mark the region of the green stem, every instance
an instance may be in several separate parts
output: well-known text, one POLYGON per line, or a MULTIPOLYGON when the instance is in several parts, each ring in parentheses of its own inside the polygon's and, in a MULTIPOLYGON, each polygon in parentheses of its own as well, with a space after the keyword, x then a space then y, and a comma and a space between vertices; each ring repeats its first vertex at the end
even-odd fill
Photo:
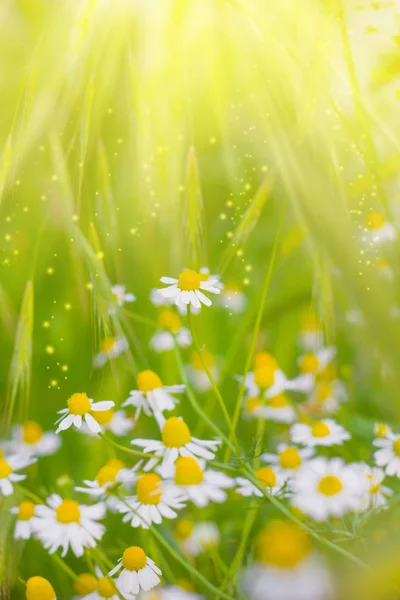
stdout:
POLYGON ((52 559, 59 565, 72 580, 76 580, 77 576, 74 572, 65 562, 61 557, 56 554, 51 554, 52 559))
MULTIPOLYGON (((147 522, 149 529, 157 540, 170 554, 174 559, 178 562, 199 581, 212 592, 227 600, 235 600, 227 594, 220 592, 220 590, 211 583, 177 551, 170 545, 167 541, 157 530, 154 526, 147 522)), ((137 513, 118 493, 114 495, 133 512, 137 513)))
POLYGON ((128 448, 116 442, 107 436, 103 433, 100 433, 97 435, 115 447, 124 452, 138 457, 145 458, 161 458, 156 455, 152 454, 150 454, 138 451, 128 448))
POLYGON ((192 335, 194 347, 200 359, 200 361, 207 376, 217 399, 226 422, 230 430, 232 429, 232 425, 230 417, 225 403, 213 377, 203 357, 202 352, 198 343, 197 339, 192 322, 190 305, 188 305, 188 310, 187 315, 189 328, 192 335))
MULTIPOLYGON (((247 374, 248 374, 255 350, 265 306, 268 291, 275 264, 276 258, 283 222, 285 210, 285 206, 283 206, 281 212, 275 237, 270 262, 267 271, 262 291, 260 304, 257 315, 250 350, 248 354, 241 384, 235 407, 230 438, 229 438, 232 442, 235 438, 240 415, 242 402, 245 391, 245 382, 247 374)), ((227 448, 225 456, 225 462, 228 462, 230 458, 231 452, 230 448, 227 448)))
POLYGON ((153 328, 158 328, 158 324, 157 322, 137 314, 126 310, 127 309, 123 309, 123 312, 131 319, 146 325, 153 328))

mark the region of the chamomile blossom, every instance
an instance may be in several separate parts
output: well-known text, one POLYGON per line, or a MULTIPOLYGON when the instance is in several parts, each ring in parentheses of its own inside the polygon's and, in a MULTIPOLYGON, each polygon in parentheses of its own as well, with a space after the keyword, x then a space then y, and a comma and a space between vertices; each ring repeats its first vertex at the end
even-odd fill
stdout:
POLYGON ((393 242, 396 238, 396 230, 394 226, 386 220, 385 216, 379 211, 374 210, 369 212, 366 218, 365 240, 373 244, 379 244, 387 242, 393 242))
MULTIPOLYGON (((303 392, 310 388, 310 377, 301 375, 293 380, 289 380, 280 368, 275 358, 271 355, 265 352, 260 352, 255 355, 253 366, 253 370, 246 375, 244 386, 249 396, 262 396, 266 398, 271 398, 279 395, 288 390, 303 392)), ((240 382, 243 378, 238 376, 237 378, 240 382)))
MULTIPOLYGON (((258 469, 255 473, 256 477, 270 495, 277 495, 282 489, 287 479, 282 470, 276 467, 265 466, 258 469)), ((260 489, 251 481, 244 477, 237 477, 236 480, 237 485, 236 492, 245 497, 253 496, 262 497, 265 496, 260 489)))
POLYGON ((246 296, 237 284, 232 282, 226 284, 223 289, 219 298, 219 302, 220 306, 229 311, 233 313, 238 313, 243 312, 247 305, 248 301, 246 296))
POLYGON ((327 446, 340 445, 351 437, 349 433, 340 425, 331 419, 322 419, 311 424, 305 423, 297 423, 293 425, 290 430, 290 434, 291 438, 294 443, 312 447, 319 446, 327 446))
POLYGON ((86 487, 80 486, 75 487, 76 491, 81 492, 99 499, 105 500, 108 508, 115 511, 120 505, 120 501, 116 498, 108 495, 110 490, 118 484, 129 484, 134 482, 137 478, 137 471, 141 465, 140 461, 133 469, 127 469, 124 463, 118 459, 111 459, 103 466, 102 466, 96 475, 94 480, 83 480, 86 487))
POLYGON ((295 422, 297 415, 293 405, 285 394, 279 394, 266 400, 266 401, 259 414, 265 419, 280 423, 285 423, 289 424, 295 422))
POLYGON ((317 381, 315 387, 307 400, 303 405, 303 406, 309 414, 318 415, 323 415, 330 414, 336 411, 342 403, 347 400, 347 395, 346 388, 340 380, 335 379, 333 380, 323 380, 317 381))
POLYGON ((58 494, 52 494, 47 500, 47 505, 36 505, 36 515, 33 522, 33 527, 36 535, 50 554, 54 553, 58 548, 62 547, 62 556, 66 555, 70 547, 76 557, 82 556, 85 548, 95 547, 105 532, 105 526, 97 522, 104 518, 106 510, 104 503, 98 503, 91 506, 80 504, 72 499, 62 499, 58 494))
POLYGON ((74 581, 73 586, 73 590, 78 595, 73 597, 73 600, 80 600, 82 596, 87 597, 91 593, 96 591, 97 585, 97 580, 96 576, 91 573, 85 572, 79 574, 74 581))
POLYGON ((180 318, 173 310, 165 308, 160 312, 159 319, 159 330, 158 328, 150 341, 150 347, 157 352, 162 352, 172 350, 175 346, 175 342, 181 347, 185 348, 191 345, 192 341, 192 336, 188 328, 182 326, 180 318))
POLYGON ((169 519, 175 519, 178 511, 185 507, 186 494, 174 486, 164 482, 158 474, 154 473, 146 473, 138 477, 136 484, 136 494, 130 497, 126 497, 120 504, 119 512, 124 514, 123 521, 129 522, 132 527, 141 527, 145 529, 149 528, 152 523, 160 524, 164 518, 169 519))
POLYGON ((235 481, 223 473, 211 469, 205 468, 205 461, 196 459, 190 456, 181 456, 175 461, 173 482, 178 489, 185 493, 185 497, 189 499, 199 508, 207 506, 210 502, 223 503, 227 497, 226 489, 234 486, 235 481))
POLYGON ((377 273, 383 278, 391 282, 394 278, 394 273, 393 269, 390 264, 386 259, 382 257, 375 258, 374 265, 377 273))
POLYGON ((389 432, 385 438, 378 438, 373 441, 374 445, 379 448, 374 454, 374 458, 377 466, 384 467, 387 475, 400 477, 400 435, 389 432))
POLYGON ((317 457, 305 464, 297 473, 292 483, 293 495, 291 503, 304 513, 318 521, 322 521, 331 516, 340 517, 350 511, 358 510, 362 496, 366 488, 366 478, 362 476, 358 465, 350 464, 345 464, 341 458, 334 458, 329 460, 324 457, 317 457))
POLYGON ((322 345, 323 337, 323 329, 321 321, 314 312, 307 312, 302 316, 299 335, 299 342, 301 347, 308 351, 316 351, 322 345))
POLYGON ((62 416, 57 420, 58 426, 56 433, 58 433, 67 429, 73 425, 77 428, 80 429, 84 420, 89 429, 95 433, 99 433, 102 431, 101 427, 97 421, 92 415, 91 412, 105 411, 110 409, 116 404, 112 401, 105 401, 95 402, 91 399, 89 399, 86 393, 74 393, 67 401, 68 407, 57 412, 62 416))
POLYGON ((359 509, 361 512, 370 509, 375 509, 373 510, 381 509, 386 507, 388 498, 394 493, 389 487, 382 485, 385 478, 385 474, 382 468, 376 467, 371 467, 365 464, 361 464, 360 468, 363 475, 366 479, 366 488, 364 493, 361 497, 359 509))
POLYGON ((128 343, 125 337, 107 337, 101 342, 100 347, 100 351, 94 356, 93 361, 93 366, 97 368, 103 367, 108 361, 117 357, 128 349, 128 343))
POLYGON ((195 522, 188 519, 182 519, 177 522, 175 530, 175 535, 184 552, 190 556, 196 557, 203 553, 211 550, 217 548, 220 543, 221 539, 220 531, 216 523, 209 521, 195 522))
POLYGON ((61 444, 61 439, 53 432, 44 432, 40 424, 31 420, 19 425, 15 426, 12 431, 12 440, 4 445, 10 452, 21 453, 26 453, 27 455, 40 456, 52 455, 58 450, 61 444))
POLYGON ((259 534, 256 541, 256 562, 245 571, 242 584, 247 597, 251 600, 327 600, 332 598, 332 582, 326 567, 312 549, 310 538, 303 529, 292 523, 281 521, 271 521, 259 534))
POLYGON ((34 576, 29 578, 26 582, 26 587, 25 591, 26 595, 26 600, 57 600, 56 594, 54 589, 50 582, 46 579, 40 576, 34 576))
POLYGON ((117 284, 113 286, 112 285, 111 290, 112 294, 115 301, 118 306, 123 306, 127 303, 131 303, 136 301, 136 296, 132 293, 126 292, 126 286, 121 284, 117 284))
POLYGON ((298 364, 300 371, 303 375, 303 378, 308 377, 308 381, 310 382, 309 390, 311 390, 313 383, 317 380, 318 376, 323 376, 325 370, 329 368, 333 361, 337 350, 333 347, 322 347, 312 352, 305 353, 298 358, 298 364))
POLYGON ((374 435, 378 438, 384 438, 388 437, 389 434, 392 433, 390 428, 387 424, 381 423, 375 423, 374 426, 374 435))
POLYGON ((140 590, 148 591, 158 585, 160 581, 161 570, 155 565, 154 561, 147 557, 143 549, 137 546, 131 546, 124 551, 123 555, 116 566, 109 572, 108 576, 112 576, 120 571, 116 581, 118 589, 124 594, 138 594, 140 590))
POLYGON ((139 372, 137 376, 137 390, 131 390, 129 398, 122 404, 123 407, 128 406, 134 406, 136 409, 134 421, 138 419, 142 410, 148 416, 153 415, 157 420, 159 424, 163 423, 163 412, 173 410, 178 401, 172 394, 179 394, 184 392, 186 386, 181 384, 169 386, 164 386, 159 376, 154 371, 148 370, 139 372))
POLYGON ((279 467, 283 472, 287 476, 291 475, 297 471, 302 466, 314 455, 314 448, 298 448, 294 445, 289 445, 285 443, 280 443, 277 447, 277 454, 269 453, 265 453, 261 456, 262 460, 266 462, 270 465, 279 467))
POLYGON ((14 539, 18 540, 19 539, 26 540, 30 538, 33 532, 32 523, 32 519, 35 515, 35 503, 28 501, 23 501, 18 506, 10 508, 12 509, 9 511, 17 517, 15 526, 14 535, 14 539))
POLYGON ((4 456, 0 450, 0 496, 9 496, 13 494, 14 490, 14 483, 20 482, 26 478, 26 474, 21 474, 16 472, 36 462, 36 458, 31 457, 30 455, 22 454, 8 455, 4 456))
POLYGON ((203 292, 205 291, 210 293, 219 294, 220 290, 218 280, 189 269, 182 272, 177 279, 168 277, 162 277, 161 282, 169 286, 158 291, 166 298, 172 298, 178 307, 185 308, 189 305, 196 309, 200 309, 202 304, 210 306, 212 302, 203 292))
MULTIPOLYGON (((117 436, 125 436, 133 429, 134 425, 133 419, 127 416, 123 410, 116 410, 113 408, 110 409, 96 412, 93 416, 102 428, 103 431, 109 431, 117 436)), ((83 424, 81 430, 84 433, 95 435, 94 432, 83 424)))
MULTIPOLYGON (((212 388, 210 380, 204 368, 200 358, 197 352, 193 352, 190 358, 190 361, 186 368, 190 379, 196 391, 203 393, 208 391, 212 388)), ((205 363, 215 382, 218 383, 219 375, 219 371, 216 359, 211 353, 204 349, 201 352, 203 362, 205 363)))
MULTIPOLYGON (((199 457, 208 460, 212 460, 221 442, 218 440, 201 440, 192 436, 188 426, 183 419, 176 417, 170 417, 164 422, 161 432, 161 440, 137 439, 132 440, 131 443, 142 448, 144 453, 155 453, 158 457, 162 457, 162 462, 158 470, 165 477, 171 477, 175 461, 179 456, 186 456, 199 457)), ((146 470, 151 468, 158 462, 158 458, 149 460, 146 470)))
POLYGON ((263 399, 258 396, 252 396, 250 395, 244 399, 243 406, 243 417, 246 419, 259 419, 262 415, 263 409, 265 405, 263 399))
MULTIPOLYGON (((121 594, 117 587, 116 581, 110 577, 104 575, 100 569, 96 565, 95 569, 96 577, 94 578, 95 582, 95 587, 88 593, 84 594, 85 600, 101 600, 105 598, 112 600, 120 600, 121 596, 126 600, 136 600, 136 596, 128 593, 121 594)), ((84 581, 85 585, 90 582, 84 581)))

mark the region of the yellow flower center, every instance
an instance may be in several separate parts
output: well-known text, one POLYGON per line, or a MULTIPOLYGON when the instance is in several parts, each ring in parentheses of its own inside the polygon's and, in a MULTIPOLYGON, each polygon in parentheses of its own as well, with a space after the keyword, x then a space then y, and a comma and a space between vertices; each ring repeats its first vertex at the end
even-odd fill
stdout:
POLYGON ((122 564, 124 568, 130 571, 138 571, 142 569, 146 566, 146 556, 144 552, 139 546, 133 546, 126 549, 123 554, 122 560, 122 564))
POLYGON ((322 381, 324 382, 319 383, 319 384, 316 390, 316 398, 318 402, 323 403, 329 398, 332 397, 332 385, 328 382, 322 381))
POLYGON ((111 459, 107 461, 107 465, 118 469, 119 470, 120 470, 126 467, 125 463, 122 461, 118 459, 111 459))
POLYGON ((272 468, 267 466, 261 468, 256 471, 256 476, 265 487, 273 487, 276 485, 277 481, 276 475, 272 468))
POLYGON ((106 338, 101 342, 100 349, 101 352, 106 354, 111 352, 114 350, 116 343, 116 338, 114 337, 109 337, 107 338, 106 338))
POLYGON ((302 323, 301 327, 302 331, 307 332, 311 332, 318 331, 321 329, 321 325, 320 321, 318 317, 315 313, 310 312, 303 315, 302 319, 302 323))
POLYGON ((178 521, 176 525, 175 532, 177 539, 181 540, 185 540, 189 538, 192 534, 194 527, 194 522, 190 520, 186 519, 182 519, 178 521))
POLYGON ((162 486, 161 488, 162 479, 156 474, 145 474, 140 477, 137 482, 136 487, 136 491, 138 499, 140 503, 148 505, 152 505, 159 504, 161 500, 162 494, 162 486))
POLYGON ((322 478, 319 482, 318 487, 318 491, 322 494, 328 496, 332 496, 336 495, 341 491, 343 486, 341 480, 337 476, 329 475, 322 478))
POLYGON ((92 592, 96 590, 97 586, 97 579, 92 574, 88 573, 82 573, 75 579, 73 587, 74 591, 81 596, 85 596, 92 592))
POLYGON ((120 468, 107 464, 100 469, 95 478, 99 485, 101 487, 108 483, 113 483, 115 480, 117 475, 120 470, 120 468))
MULTIPOLYGON (((373 495, 379 493, 379 492, 381 488, 381 483, 374 483, 376 484, 371 483, 370 488, 370 494, 373 495)), ((371 476, 368 477, 371 479, 371 476)))
POLYGON ((86 393, 75 393, 69 398, 67 402, 70 414, 79 415, 81 416, 87 414, 91 409, 91 403, 86 393))
POLYGON ((400 437, 399 437, 394 441, 393 446, 393 451, 396 456, 400 456, 400 437))
POLYGON ((31 519, 34 515, 35 510, 35 506, 32 502, 28 501, 25 501, 20 503, 18 513, 18 519, 20 520, 27 521, 31 519))
MULTIPOLYGON (((215 359, 213 355, 206 350, 201 350, 201 356, 204 363, 209 370, 215 366, 215 359)), ((190 362, 192 367, 200 371, 204 371, 202 363, 199 355, 194 351, 191 356, 190 362)))
POLYGON ((153 371, 149 370, 145 370, 140 372, 137 377, 137 385, 139 390, 145 392, 149 392, 155 390, 153 389, 161 388, 163 384, 159 376, 153 371))
POLYGON ((302 459, 300 454, 297 448, 289 447, 279 453, 279 462, 281 467, 285 469, 295 469, 299 467, 302 463, 302 459))
POLYGON ((22 427, 22 438, 24 443, 32 445, 37 443, 41 439, 43 435, 43 430, 41 426, 37 423, 33 421, 27 421, 22 427))
POLYGON ((255 370, 260 367, 264 367, 270 370, 270 371, 274 371, 278 369, 278 363, 276 359, 270 354, 266 352, 259 352, 254 355, 253 366, 255 370))
POLYGON ((62 502, 56 509, 56 517, 57 521, 63 524, 67 524, 75 522, 78 523, 80 522, 80 516, 81 518, 80 510, 78 502, 68 499, 62 502))
POLYGON ((247 412, 251 413, 258 409, 258 408, 262 406, 262 400, 258 397, 250 397, 246 399, 245 403, 245 407, 247 412))
POLYGON ((163 309, 159 316, 159 327, 172 332, 175 333, 179 331, 181 327, 181 322, 179 317, 176 313, 169 309, 163 309))
POLYGON ((292 568, 302 561, 309 553, 311 549, 311 544, 310 539, 306 532, 298 526, 287 522, 278 521, 274 521, 267 525, 257 538, 256 549, 257 560, 261 562, 281 568, 292 568))
POLYGON ((163 427, 162 432, 162 439, 163 443, 166 447, 173 448, 179 448, 184 446, 190 442, 191 438, 190 430, 189 429, 185 422, 177 417, 169 417, 166 421, 163 427))
POLYGON ((270 399, 269 403, 270 407, 278 409, 283 408, 289 405, 290 405, 288 399, 284 394, 280 394, 270 399))
POLYGON ((389 432, 389 428, 388 425, 381 423, 379 423, 375 425, 375 429, 374 432, 376 437, 381 438, 386 438, 389 432))
POLYGON ((192 291, 200 289, 201 280, 205 281, 200 274, 193 270, 187 270, 182 272, 179 276, 178 281, 178 289, 185 291, 192 291))
POLYGON ((310 353, 309 354, 305 354, 302 358, 300 364, 300 369, 303 373, 308 374, 313 374, 317 371, 319 364, 318 358, 314 355, 314 354, 310 353))
POLYGON ((13 471, 12 467, 10 466, 6 460, 2 459, 0 459, 0 479, 5 478, 7 478, 13 471))
POLYGON ((26 583, 26 600, 56 600, 56 594, 54 589, 48 580, 42 577, 36 576, 28 579, 26 583))
POLYGON ((181 485, 185 486, 192 485, 196 485, 202 482, 204 475, 202 470, 197 460, 191 457, 179 457, 175 462, 175 481, 177 485, 181 485))
POLYGON ((208 272, 203 272, 199 273, 200 280, 203 281, 208 281, 210 277, 210 273, 207 271, 208 272))
POLYGON ((320 438, 328 436, 330 434, 330 430, 327 424, 322 421, 318 421, 314 423, 313 423, 311 427, 311 432, 314 438, 315 437, 320 438))
POLYGON ((266 389, 272 386, 274 382, 275 373, 275 369, 270 369, 272 368, 264 366, 260 366, 254 369, 254 380, 257 387, 261 389, 266 389))
POLYGON ((377 211, 371 211, 367 216, 367 228, 370 230, 375 230, 379 229, 383 227, 385 223, 385 218, 383 214, 377 211))
POLYGON ((96 420, 99 424, 104 426, 110 423, 113 417, 114 413, 114 409, 110 407, 110 409, 102 411, 95 411, 93 415, 96 420))
POLYGON ((116 585, 114 581, 110 578, 106 577, 101 577, 97 583, 97 591, 99 595, 103 598, 110 598, 116 595, 117 591, 116 585))
POLYGON ((195 588, 192 582, 187 580, 181 579, 177 579, 175 583, 177 586, 178 587, 187 592, 194 592, 195 590, 195 588))

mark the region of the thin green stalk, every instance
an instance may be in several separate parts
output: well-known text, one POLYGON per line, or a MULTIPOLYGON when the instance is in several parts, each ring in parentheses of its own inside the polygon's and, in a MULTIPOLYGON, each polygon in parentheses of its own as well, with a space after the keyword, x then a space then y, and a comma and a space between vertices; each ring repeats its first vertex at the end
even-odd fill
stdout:
POLYGON ((217 399, 226 422, 230 430, 232 429, 232 425, 230 417, 224 401, 220 392, 219 391, 215 381, 203 358, 201 350, 195 333, 191 316, 191 310, 189 304, 187 316, 189 329, 192 335, 193 343, 196 351, 200 359, 200 361, 207 376, 217 399))
MULTIPOLYGON (((157 530, 154 526, 148 523, 149 529, 157 540, 170 554, 174 559, 178 562, 209 590, 215 594, 219 595, 227 600, 235 600, 227 594, 223 593, 215 586, 194 567, 177 551, 167 541, 157 530)), ((132 511, 136 513, 136 512, 130 504, 126 502, 124 498, 115 492, 115 496, 132 511)))
POLYGON ((73 570, 69 567, 61 557, 56 554, 51 554, 52 559, 59 565, 72 580, 76 580, 77 576, 73 570))
MULTIPOLYGON (((262 291, 260 303, 256 319, 250 350, 248 354, 241 384, 234 411, 231 433, 229 438, 231 442, 235 439, 236 431, 238 425, 243 397, 245 392, 245 381, 251 365, 256 346, 262 318, 264 311, 268 291, 275 264, 276 258, 283 222, 285 210, 285 205, 282 208, 274 241, 269 265, 267 271, 262 291)), ((231 451, 228 447, 225 454, 225 462, 229 462, 231 451)))
POLYGON ((153 328, 158 328, 158 323, 155 321, 142 316, 132 312, 125 309, 122 309, 124 314, 133 320, 153 328))
POLYGON ((135 456, 143 458, 161 458, 154 454, 150 454, 134 450, 130 448, 124 446, 116 442, 103 433, 99 433, 99 437, 100 437, 110 444, 114 446, 116 448, 122 451, 135 456))

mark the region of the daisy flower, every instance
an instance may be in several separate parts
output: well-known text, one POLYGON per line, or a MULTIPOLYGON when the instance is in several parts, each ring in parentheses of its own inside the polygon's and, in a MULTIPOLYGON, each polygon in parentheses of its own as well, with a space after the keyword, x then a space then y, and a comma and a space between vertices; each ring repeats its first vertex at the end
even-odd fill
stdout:
MULTIPOLYGON (((112 600, 119 600, 122 595, 125 600, 136 600, 136 596, 129 593, 121 594, 118 589, 115 580, 107 576, 103 575, 102 571, 96 566, 95 569, 96 577, 92 576, 94 580, 95 586, 89 593, 84 594, 84 598, 87 600, 101 600, 105 598, 112 600)), ((85 586, 87 590, 87 586, 85 586)))
POLYGON ((233 283, 227 283, 221 293, 219 300, 219 304, 224 308, 233 313, 238 313, 243 312, 248 302, 246 297, 242 290, 236 284, 232 282, 233 283))
POLYGON ((35 576, 28 579, 26 583, 26 600, 57 600, 56 594, 54 589, 48 580, 39 576, 35 576))
POLYGON ((30 455, 41 456, 52 455, 58 450, 61 444, 61 439, 53 432, 44 432, 40 424, 34 421, 28 421, 23 424, 14 427, 12 433, 12 440, 5 445, 11 452, 24 453, 30 455))
POLYGON ((72 499, 62 499, 58 494, 52 494, 47 501, 47 505, 37 505, 33 524, 34 532, 51 555, 60 547, 62 548, 62 556, 66 556, 69 546, 76 557, 82 556, 85 548, 96 547, 97 541, 101 539, 105 531, 105 526, 96 522, 104 517, 106 511, 104 503, 98 503, 91 506, 83 505, 72 499))
POLYGON ((96 591, 97 585, 97 578, 91 573, 81 573, 75 578, 73 585, 73 590, 79 596, 75 596, 73 600, 79 600, 78 597, 85 596, 86 598, 88 594, 96 591))
POLYGON ((203 553, 218 547, 221 537, 220 531, 215 522, 207 521, 196 523, 187 519, 183 519, 178 522, 175 531, 176 536, 185 553, 191 556, 196 557, 203 553))
POLYGON ((122 461, 115 459, 110 459, 98 472, 94 480, 84 480, 85 487, 75 487, 76 491, 85 493, 96 498, 105 499, 108 506, 111 510, 119 508, 120 503, 117 499, 108 496, 109 492, 118 484, 130 483, 136 480, 137 476, 137 471, 141 465, 141 461, 132 469, 127 469, 122 461))
POLYGON ((313 391, 308 400, 302 406, 311 414, 329 414, 334 412, 337 410, 341 403, 347 400, 347 392, 342 382, 336 379, 337 380, 329 381, 323 380, 317 382, 313 391))
POLYGON ((189 456, 180 456, 175 462, 174 481, 175 485, 181 490, 185 492, 185 497, 191 500, 197 507, 202 508, 206 506, 211 502, 221 503, 225 501, 227 497, 225 489, 233 487, 235 481, 223 473, 209 469, 205 469, 205 461, 201 461, 189 456))
POLYGON ((68 408, 62 409, 57 413, 63 415, 55 422, 59 424, 56 433, 58 433, 67 429, 73 425, 79 429, 82 427, 83 417, 89 429, 95 433, 99 433, 102 431, 101 427, 97 421, 92 415, 91 412, 105 411, 110 409, 115 405, 113 401, 103 401, 94 403, 93 399, 89 399, 86 393, 75 393, 67 400, 68 408))
POLYGON ((136 486, 136 495, 126 498, 124 503, 120 503, 119 511, 124 514, 123 522, 129 522, 132 527, 141 527, 146 529, 153 523, 160 524, 164 518, 171 519, 175 519, 177 515, 176 511, 185 507, 186 494, 180 490, 175 486, 164 483, 159 475, 152 473, 144 474, 137 479, 136 486))
POLYGON ((324 419, 311 424, 303 423, 297 423, 292 426, 290 430, 290 434, 291 438, 294 443, 312 447, 319 446, 327 446, 340 445, 351 437, 349 433, 341 426, 331 419, 324 419))
POLYGON ((211 301, 202 291, 216 294, 220 294, 219 280, 197 272, 193 270, 185 270, 179 275, 178 279, 167 277, 162 277, 161 282, 167 284, 169 287, 159 290, 160 294, 167 298, 172 298, 178 307, 184 308, 189 305, 197 309, 201 308, 201 303, 207 306, 211 306, 211 301))
POLYGON ((131 303, 136 301, 136 297, 133 293, 126 292, 126 286, 121 284, 117 284, 113 286, 112 285, 111 290, 112 294, 115 301, 118 306, 123 306, 127 303, 131 303))
POLYGON ((101 342, 100 349, 99 353, 96 354, 93 359, 93 366, 97 368, 103 367, 106 363, 108 361, 117 357, 128 349, 128 343, 126 338, 120 337, 107 337, 101 342))
POLYGON ((386 475, 400 477, 400 435, 391 432, 387 434, 386 438, 379 438, 374 440, 373 444, 380 449, 374 453, 374 458, 378 467, 385 467, 386 475))
POLYGON ((124 551, 123 555, 116 566, 107 575, 112 576, 122 569, 118 576, 116 583, 119 590, 124 594, 138 594, 140 590, 148 591, 157 585, 160 581, 161 570, 155 564, 151 559, 147 557, 143 549, 137 546, 131 546, 124 551))
POLYGON ((374 435, 378 438, 384 438, 388 437, 389 434, 392 433, 390 428, 387 424, 381 423, 375 423, 374 428, 374 435))
POLYGON ((297 419, 297 415, 293 405, 285 394, 279 394, 270 398, 269 399, 260 411, 260 415, 265 419, 280 423, 292 423, 297 419))
POLYGON ((262 415, 263 409, 265 405, 262 399, 258 396, 248 396, 244 401, 243 410, 243 414, 244 418, 248 419, 252 418, 259 419, 262 415))
MULTIPOLYGON (((208 460, 212 460, 221 442, 218 440, 201 440, 192 436, 190 431, 184 420, 178 417, 170 417, 165 421, 161 431, 161 441, 144 439, 136 439, 131 441, 131 444, 141 447, 145 453, 150 453, 155 452, 158 457, 162 457, 162 462, 159 468, 159 472, 165 477, 171 477, 175 461, 180 456, 186 456, 199 457, 208 460)), ((151 468, 158 462, 158 458, 150 460, 146 466, 146 470, 151 468)))
POLYGON ((122 404, 123 407, 128 406, 132 406, 136 407, 134 422, 138 419, 142 410, 149 416, 154 415, 160 425, 164 422, 162 415, 164 411, 174 410, 177 401, 172 394, 177 393, 183 393, 185 389, 185 385, 180 385, 164 386, 159 376, 153 371, 150 370, 140 371, 137 377, 137 390, 131 390, 129 398, 122 404))
POLYGON ((374 263, 377 273, 387 280, 392 281, 394 278, 394 272, 390 264, 386 259, 382 257, 379 257, 375 259, 374 263))
POLYGON ((371 467, 368 465, 361 464, 360 468, 363 475, 366 478, 367 488, 361 498, 359 510, 364 511, 370 509, 374 509, 385 508, 387 505, 387 498, 391 496, 393 492, 389 487, 382 485, 385 477, 385 474, 383 470, 377 467, 371 467))
POLYGON ((21 539, 26 540, 30 538, 33 532, 32 523, 32 519, 35 515, 35 506, 32 502, 28 501, 24 501, 20 503, 18 507, 12 507, 10 511, 13 514, 17 516, 14 535, 14 539, 21 539))
POLYGON ((359 465, 346 464, 339 457, 329 460, 324 457, 319 457, 310 461, 299 470, 292 484, 294 495, 291 503, 304 513, 318 521, 323 521, 330 516, 339 517, 350 511, 359 509, 360 501, 366 487, 366 479, 360 475, 359 465))
POLYGON ((317 555, 313 552, 310 539, 305 530, 292 523, 281 521, 271 521, 259 534, 256 541, 256 561, 254 565, 246 569, 243 579, 243 588, 249 600, 327 600, 332 598, 332 585, 330 576, 324 565, 317 555))
POLYGON ((187 590, 177 585, 170 585, 166 587, 161 589, 158 588, 153 591, 155 592, 147 592, 139 594, 136 600, 202 600, 203 596, 193 592, 187 590))
POLYGON ((366 240, 376 244, 393 241, 396 239, 396 230, 394 226, 386 221, 385 217, 380 211, 371 211, 366 218, 366 240))
MULTIPOLYGON (((134 425, 133 419, 128 417, 123 410, 115 411, 113 407, 109 409, 95 412, 94 417, 104 431, 109 431, 117 436, 125 436, 133 429, 134 425)), ((84 433, 94 435, 93 431, 83 425, 81 429, 84 433)))
MULTIPOLYGON (((187 366, 188 375, 196 391, 201 393, 209 391, 212 387, 208 376, 203 367, 203 365, 197 352, 193 352, 190 358, 190 362, 187 366)), ((219 373, 215 357, 205 349, 201 351, 202 358, 213 378, 216 383, 218 383, 219 373)))
MULTIPOLYGON (((255 473, 257 478, 269 494, 274 495, 279 493, 286 482, 287 478, 279 468, 274 468, 267 466, 265 466, 258 469, 255 473)), ((236 492, 245 497, 253 496, 262 497, 264 496, 261 490, 260 490, 249 480, 243 477, 237 477, 236 482, 238 486, 236 492)))
POLYGON ((322 345, 323 337, 323 329, 321 321, 314 312, 307 312, 302 316, 299 335, 299 343, 306 351, 316 351, 322 345))
POLYGON ((317 377, 323 375, 326 369, 331 365, 336 353, 336 349, 332 347, 323 347, 313 352, 311 352, 301 355, 298 360, 299 369, 304 376, 308 376, 311 384, 315 381, 317 377))
POLYGON ((12 495, 14 488, 13 484, 21 481, 25 479, 27 475, 21 474, 16 472, 36 462, 36 458, 32 458, 31 456, 18 454, 4 457, 0 450, 0 495, 7 496, 12 495))
POLYGON ((150 341, 150 347, 157 352, 162 352, 172 350, 175 345, 175 341, 181 347, 187 347, 191 345, 192 341, 192 336, 188 328, 182 326, 179 316, 175 312, 170 309, 164 309, 160 312, 159 319, 159 330, 158 328, 150 341))
MULTIPOLYGON (((269 398, 279 395, 288 390, 303 392, 308 390, 311 385, 309 376, 300 376, 292 380, 288 380, 286 376, 280 368, 275 358, 271 355, 265 352, 260 352, 255 355, 254 362, 254 369, 246 375, 245 382, 245 389, 250 396, 261 396, 269 398)), ((243 380, 239 375, 238 380, 243 380)))
POLYGON ((282 443, 277 445, 277 454, 265 453, 260 458, 271 465, 275 465, 289 475, 294 473, 309 459, 314 455, 314 448, 306 448, 300 449, 293 445, 289 445, 285 443, 282 443))

